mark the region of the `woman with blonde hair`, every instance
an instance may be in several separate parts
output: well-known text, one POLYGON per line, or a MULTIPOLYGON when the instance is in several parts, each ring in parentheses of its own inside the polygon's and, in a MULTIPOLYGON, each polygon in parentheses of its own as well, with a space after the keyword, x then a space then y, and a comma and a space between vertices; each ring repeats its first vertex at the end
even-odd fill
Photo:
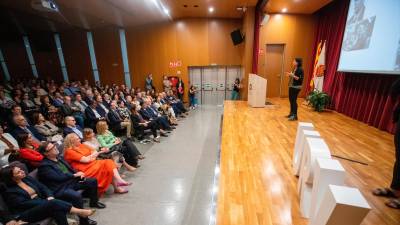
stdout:
POLYGON ((123 166, 129 171, 133 171, 137 169, 136 168, 132 166, 129 165, 125 160, 121 152, 116 151, 112 151, 108 148, 104 147, 101 147, 99 142, 96 138, 94 131, 90 128, 85 128, 83 131, 83 140, 84 140, 83 144, 84 144, 91 148, 95 151, 102 152, 99 156, 102 158, 108 158, 113 160, 119 169, 123 166))
POLYGON ((102 152, 92 151, 92 149, 86 145, 82 144, 80 138, 74 133, 72 133, 67 135, 64 141, 64 147, 65 149, 64 158, 75 170, 80 171, 84 173, 86 177, 96 178, 98 182, 98 192, 100 196, 105 193, 111 183, 114 188, 114 192, 119 194, 123 194, 129 191, 121 187, 131 185, 131 183, 126 182, 120 175, 117 169, 115 163, 111 159, 100 160, 96 159, 102 152))

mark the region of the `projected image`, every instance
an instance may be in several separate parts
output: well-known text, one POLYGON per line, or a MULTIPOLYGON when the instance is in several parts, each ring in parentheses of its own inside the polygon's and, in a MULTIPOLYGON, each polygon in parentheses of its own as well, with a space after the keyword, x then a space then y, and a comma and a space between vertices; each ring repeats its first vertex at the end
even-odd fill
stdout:
POLYGON ((400 38, 399 40, 397 50, 397 54, 395 62, 394 70, 396 71, 400 71, 400 38))
POLYGON ((354 9, 350 12, 348 16, 347 27, 344 38, 343 43, 343 51, 352 51, 356 50, 367 49, 369 45, 374 28, 375 20, 375 16, 368 18, 364 19, 365 5, 365 0, 355 0, 353 5, 354 9))

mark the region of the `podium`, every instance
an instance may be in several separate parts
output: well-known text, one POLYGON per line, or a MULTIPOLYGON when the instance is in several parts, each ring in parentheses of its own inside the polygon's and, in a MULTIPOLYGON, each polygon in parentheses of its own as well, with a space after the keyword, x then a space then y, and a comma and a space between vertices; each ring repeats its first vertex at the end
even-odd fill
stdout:
POLYGON ((255 74, 249 74, 248 95, 248 104, 252 107, 265 107, 266 98, 267 80, 255 74))

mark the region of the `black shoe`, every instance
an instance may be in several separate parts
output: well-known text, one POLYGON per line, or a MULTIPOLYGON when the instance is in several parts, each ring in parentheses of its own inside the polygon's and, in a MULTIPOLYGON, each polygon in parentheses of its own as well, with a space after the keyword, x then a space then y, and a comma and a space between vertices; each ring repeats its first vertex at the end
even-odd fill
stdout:
POLYGON ((79 225, 97 225, 97 222, 91 219, 87 218, 82 218, 82 216, 79 220, 79 225))
POLYGON ((292 116, 292 115, 293 114, 290 114, 284 117, 289 118, 292 116))
POLYGON ((171 125, 171 129, 176 129, 176 127, 172 127, 171 125))
POLYGON ((168 135, 164 133, 159 134, 164 137, 168 137, 168 135))
POLYGON ((291 116, 290 116, 288 120, 291 121, 297 121, 298 120, 297 115, 293 115, 291 116))
POLYGON ((106 206, 104 203, 98 202, 94 204, 90 204, 90 207, 93 208, 103 209, 107 207, 106 206))

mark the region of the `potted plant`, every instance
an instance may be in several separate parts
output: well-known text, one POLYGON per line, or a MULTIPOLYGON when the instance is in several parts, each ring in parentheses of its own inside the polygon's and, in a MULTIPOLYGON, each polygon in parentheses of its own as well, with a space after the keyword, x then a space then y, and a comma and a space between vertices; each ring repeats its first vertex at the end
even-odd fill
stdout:
POLYGON ((315 90, 311 92, 310 92, 308 96, 307 97, 308 105, 312 106, 316 112, 322 112, 327 106, 330 102, 330 97, 327 93, 318 91, 319 90, 315 90))

